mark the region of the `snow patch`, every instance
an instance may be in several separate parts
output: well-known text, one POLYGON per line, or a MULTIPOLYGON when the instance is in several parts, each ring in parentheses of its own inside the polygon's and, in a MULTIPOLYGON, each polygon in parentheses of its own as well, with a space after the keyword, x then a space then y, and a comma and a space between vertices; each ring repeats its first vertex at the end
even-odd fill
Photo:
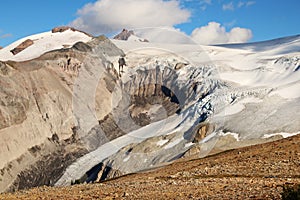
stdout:
POLYGON ((168 149, 173 147, 178 144, 184 139, 182 138, 177 138, 177 139, 169 143, 165 146, 164 145, 164 149, 168 149))
POLYGON ((184 147, 187 148, 194 145, 194 143, 190 142, 188 143, 186 143, 184 147))
POLYGON ((168 140, 161 140, 156 143, 158 146, 161 146, 167 143, 168 142, 170 141, 168 140))
POLYGON ((127 162, 130 158, 130 156, 128 156, 124 158, 123 161, 123 162, 127 162))
POLYGON ((249 98, 245 98, 237 102, 238 103, 230 104, 229 106, 225 107, 224 111, 215 115, 216 117, 225 116, 233 115, 238 113, 245 109, 245 104, 250 103, 258 103, 262 102, 262 100, 258 98, 252 97, 247 97, 249 98))
POLYGON ((236 141, 240 141, 239 136, 239 134, 230 132, 225 132, 227 133, 223 133, 220 135, 225 136, 230 135, 234 137, 236 140, 236 141))
POLYGON ((282 97, 282 98, 289 99, 299 98, 300 96, 300 83, 296 83, 298 84, 295 84, 282 88, 271 93, 270 96, 274 95, 278 95, 282 97))

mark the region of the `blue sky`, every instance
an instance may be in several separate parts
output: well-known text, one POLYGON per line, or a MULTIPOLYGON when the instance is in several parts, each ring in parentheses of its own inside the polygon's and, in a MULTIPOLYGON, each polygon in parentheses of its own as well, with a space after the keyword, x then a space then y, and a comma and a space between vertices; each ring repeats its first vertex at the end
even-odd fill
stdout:
MULTIPOLYGON (((97 4, 92 4, 98 1, 84 0, 20 0, 10 1, 6 0, 1 2, 0 37, 0 46, 5 46, 16 40, 25 36, 50 30, 54 27, 69 24, 77 26, 82 29, 87 29, 86 31, 96 34, 104 33, 108 34, 109 30, 114 31, 119 30, 123 26, 135 27, 135 25, 140 26, 145 22, 145 26, 151 26, 155 25, 164 26, 173 26, 190 35, 195 29, 207 26, 211 22, 218 23, 220 27, 225 29, 225 34, 235 27, 239 27, 251 31, 251 36, 241 39, 249 42, 266 40, 281 37, 300 34, 300 22, 299 18, 300 0, 183 0, 177 1, 177 5, 175 0, 168 4, 161 0, 99 0, 97 4), (113 9, 110 13, 108 3, 115 9, 116 5, 122 5, 122 1, 124 3, 123 7, 128 6, 136 11, 131 10, 127 13, 116 14, 113 9), (143 1, 144 10, 134 6, 130 7, 129 3, 138 4, 143 1), (153 13, 166 13, 152 18, 148 15, 151 9, 153 13), (92 3, 87 8, 82 9, 87 3, 92 3), (161 10, 155 6, 162 6, 161 10), (115 17, 116 21, 109 21, 115 17), (161 18, 161 23, 150 23, 160 21, 161 18), (106 19, 101 13, 105 13, 106 19), (135 19, 140 19, 145 21, 138 21, 135 19), (120 23, 125 19, 126 22, 120 23), (81 9, 81 13, 77 11, 81 9)), ((199 29, 201 33, 202 38, 204 29, 199 29)))

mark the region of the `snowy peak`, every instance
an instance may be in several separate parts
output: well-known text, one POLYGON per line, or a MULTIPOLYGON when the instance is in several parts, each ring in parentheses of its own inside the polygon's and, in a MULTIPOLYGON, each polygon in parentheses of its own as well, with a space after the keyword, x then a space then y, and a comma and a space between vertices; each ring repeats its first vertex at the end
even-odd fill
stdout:
POLYGON ((53 33, 63 32, 69 30, 76 32, 80 32, 85 34, 91 37, 93 37, 92 35, 83 31, 76 29, 72 27, 66 26, 58 26, 60 27, 56 27, 51 30, 52 34, 53 33))
POLYGON ((135 34, 134 33, 132 30, 128 31, 127 29, 123 29, 121 33, 120 33, 113 37, 115 38, 112 39, 122 40, 126 40, 124 41, 128 40, 129 37, 135 34))
POLYGON ((146 42, 150 42, 146 39, 143 39, 135 35, 134 31, 132 30, 123 29, 122 32, 113 37, 113 39, 119 40, 130 41, 146 42))
POLYGON ((67 48, 71 47, 73 45, 78 42, 87 42, 91 40, 92 36, 88 34, 70 27, 56 27, 51 31, 33 35, 23 38, 0 50, 0 61, 6 61, 10 60, 15 61, 24 61, 33 59, 38 57, 47 52, 58 49, 67 48))

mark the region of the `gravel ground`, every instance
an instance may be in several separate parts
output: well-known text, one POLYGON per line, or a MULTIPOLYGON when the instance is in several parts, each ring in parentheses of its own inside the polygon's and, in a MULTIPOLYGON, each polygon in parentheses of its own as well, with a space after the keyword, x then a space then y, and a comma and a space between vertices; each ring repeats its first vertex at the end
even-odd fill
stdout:
POLYGON ((291 186, 300 184, 300 135, 269 143, 228 151, 202 159, 188 160, 180 160, 167 166, 146 172, 127 175, 122 177, 96 184, 85 184, 66 187, 44 187, 34 188, 30 190, 19 191, 15 193, 6 193, 0 195, 0 199, 26 199, 30 200, 39 199, 124 199, 281 199, 282 185, 289 185, 291 186))

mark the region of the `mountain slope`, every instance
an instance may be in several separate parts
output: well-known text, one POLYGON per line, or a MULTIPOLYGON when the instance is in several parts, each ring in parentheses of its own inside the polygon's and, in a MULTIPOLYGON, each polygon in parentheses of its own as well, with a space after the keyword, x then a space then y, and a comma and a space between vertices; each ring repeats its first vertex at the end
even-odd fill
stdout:
POLYGON ((0 61, 6 61, 10 60, 15 61, 23 61, 32 59, 38 57, 47 52, 57 49, 66 48, 70 47, 79 41, 83 42, 87 42, 92 39, 91 36, 79 31, 68 29, 62 32, 51 32, 51 31, 38 34, 29 36, 21 39, 11 44, 0 50, 0 61), (11 51, 19 45, 25 40, 31 40, 35 45, 30 46, 19 53, 14 55, 11 51))
MULTIPOLYGON (((74 87, 79 91, 85 90, 88 93, 92 86, 86 87, 92 81, 99 82, 105 86, 100 88, 96 88, 97 96, 101 95, 102 98, 110 98, 108 90, 104 80, 100 80, 96 73, 104 69, 102 62, 105 60, 103 53, 104 50, 106 55, 115 56, 120 56, 123 52, 117 48, 105 37, 92 38, 88 43, 82 43, 78 42, 72 47, 48 52, 37 58, 33 59, 22 62, 0 62, 1 69, 0 74, 1 87, 0 92, 1 99, 0 110, 0 141, 1 145, 0 149, 0 167, 1 171, 0 191, 9 190, 14 190, 47 184, 48 185, 53 185, 61 175, 66 168, 79 157, 89 152, 89 146, 84 144, 81 140, 84 136, 86 140, 89 138, 87 133, 79 135, 79 127, 77 130, 77 117, 81 111, 78 107, 77 113, 74 108, 80 100, 87 102, 85 98, 91 98, 87 95, 83 95, 75 99, 74 87), (79 78, 79 74, 85 74, 81 78, 82 84, 78 84, 79 78), (96 46, 102 48, 93 53, 92 50, 96 46), (94 53, 98 55, 93 59, 94 53), (95 70, 91 74, 89 70, 95 70), (94 62, 92 66, 90 62, 94 62)), ((97 113, 98 117, 105 116, 110 104, 110 100, 104 101, 100 98, 96 102, 97 105, 101 104, 97 113)), ((106 72, 105 76, 107 80, 112 80, 111 85, 113 84, 114 76, 106 72)), ((72 38, 73 32, 65 31, 64 33, 72 38)), ((36 43, 31 46, 38 48, 40 44, 36 43)), ((94 119, 97 125, 97 119, 94 119)))
POLYGON ((294 41, 288 39, 263 51, 244 48, 229 48, 221 46, 204 46, 192 44, 174 44, 110 40, 102 36, 94 38, 77 31, 67 30, 56 33, 45 33, 46 41, 39 36, 31 45, 12 57, 17 60, 0 62, 1 89, 0 116, 0 191, 12 191, 42 185, 70 185, 73 181, 91 182, 107 179, 171 163, 180 158, 197 158, 204 157, 228 150, 276 140, 299 134, 300 130, 300 116, 299 51, 300 43, 296 36, 294 41), (125 57, 127 64, 121 72, 118 67, 119 56, 125 57), (71 41, 72 46, 64 46, 66 41, 71 41), (53 46, 45 45, 48 40, 53 46), (64 33, 65 39, 61 37, 64 33))
MULTIPOLYGON (((252 50, 244 50, 210 46, 146 43, 148 44, 125 41, 113 41, 117 46, 125 51, 128 65, 121 77, 123 94, 118 93, 118 87, 115 91, 117 99, 134 98, 130 95, 136 91, 144 91, 147 85, 155 84, 169 88, 177 99, 180 109, 180 113, 138 129, 134 131, 128 130, 121 123, 117 123, 127 134, 99 147, 89 154, 80 158, 68 168, 66 172, 56 184, 61 185, 68 185, 73 180, 88 177, 84 181, 91 181, 113 177, 117 174, 125 174, 153 167, 162 163, 171 162, 183 156, 203 157, 218 152, 279 139, 300 133, 299 115, 300 111, 299 99, 300 95, 299 68, 300 54, 292 48, 283 55, 281 50, 291 47, 300 47, 300 42, 296 40, 292 42, 283 43, 272 50, 259 52, 252 50), (103 174, 107 170, 112 173, 103 174)), ((117 121, 122 122, 121 112, 116 112, 113 118, 117 121)))
POLYGON ((21 191, 14 194, 4 194, 0 195, 0 199, 38 199, 42 197, 45 199, 66 199, 70 198, 75 199, 109 199, 113 198, 118 199, 281 199, 281 194, 283 185, 287 185, 292 186, 300 183, 300 158, 299 154, 300 150, 300 135, 278 141, 224 152, 217 155, 201 159, 189 160, 180 160, 170 165, 149 171, 125 176, 112 180, 101 183, 85 185, 87 184, 65 187, 44 187, 32 189, 28 191, 21 191))

